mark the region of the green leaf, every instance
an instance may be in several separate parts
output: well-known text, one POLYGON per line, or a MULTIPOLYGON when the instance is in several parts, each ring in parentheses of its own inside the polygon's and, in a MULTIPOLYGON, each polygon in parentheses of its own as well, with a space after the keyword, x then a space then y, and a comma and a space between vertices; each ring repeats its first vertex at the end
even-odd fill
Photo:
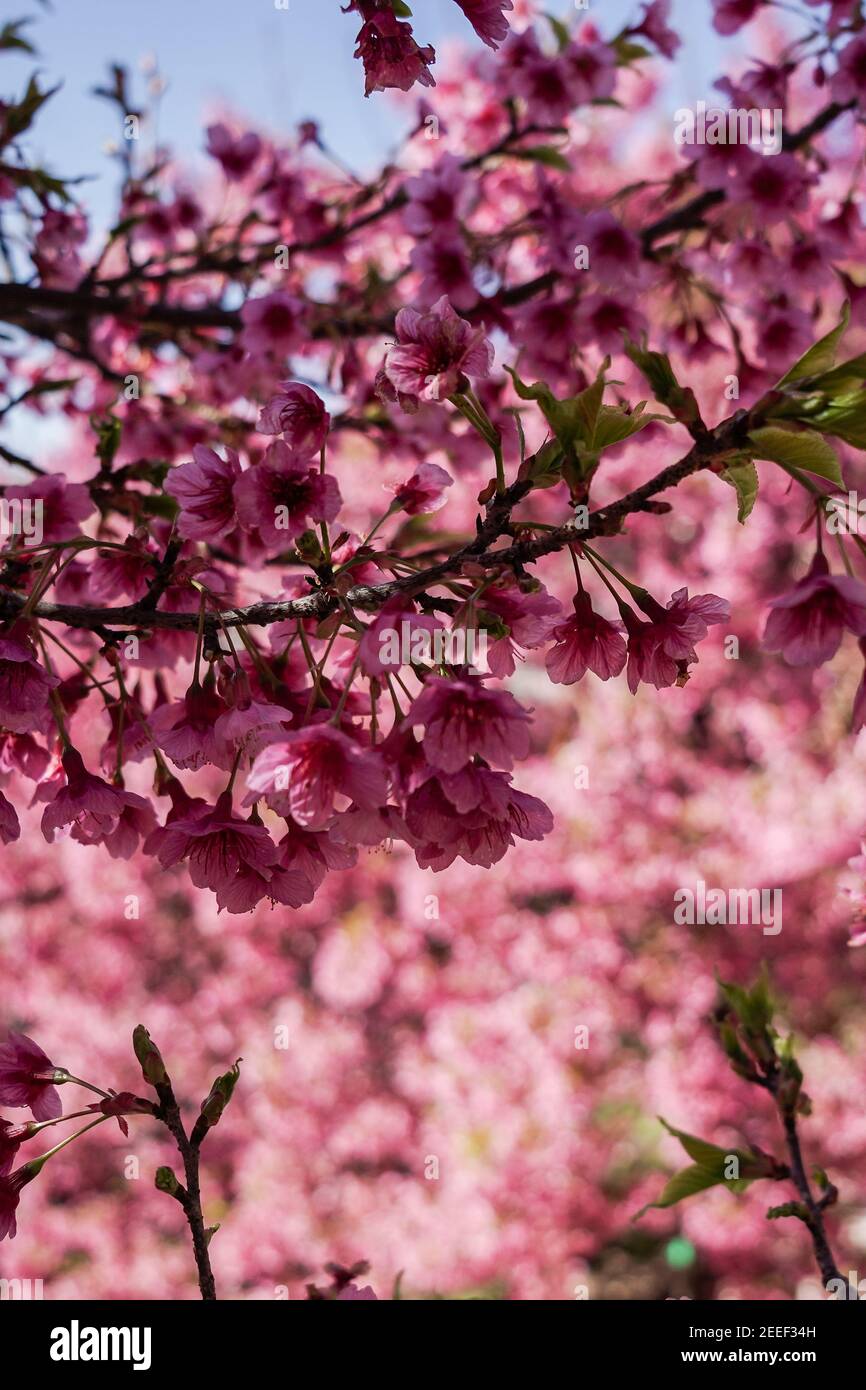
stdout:
POLYGON ((666 1184, 658 1200, 645 1205, 632 1219, 636 1221, 652 1208, 666 1208, 674 1205, 688 1197, 719 1184, 721 1179, 708 1170, 698 1165, 694 1164, 674 1175, 666 1184))
POLYGON ((771 1220, 794 1217, 808 1223, 810 1218, 809 1213, 804 1204, 796 1201, 790 1201, 781 1205, 769 1208, 766 1214, 766 1219, 771 1220))
POLYGON ((751 989, 749 997, 755 1018, 762 1026, 767 1027, 772 1023, 774 1012, 774 1005, 771 993, 769 973, 766 962, 763 962, 758 976, 751 989))
POLYGON ((95 452, 101 463, 103 472, 107 472, 119 447, 122 433, 122 420, 109 414, 104 417, 91 416, 90 423, 97 436, 97 442, 95 452))
POLYGON ((847 360, 811 381, 808 389, 813 390, 829 391, 833 388, 839 388, 843 392, 855 390, 866 380, 866 352, 847 360))
POLYGON ((742 525, 751 513, 757 498, 759 483, 758 474, 754 461, 747 455, 743 455, 730 463, 719 476, 736 490, 738 505, 738 520, 742 525))
POLYGON ((22 37, 20 31, 28 24, 32 22, 29 18, 16 21, 11 21, 5 24, 0 32, 0 50, 17 49, 31 54, 35 54, 35 49, 29 41, 22 37))
POLYGON ((768 1029, 773 1019, 774 1010, 769 987, 769 977, 764 966, 755 984, 748 990, 731 982, 726 982, 717 977, 718 986, 730 1008, 743 1027, 747 1035, 757 1035, 768 1029))
POLYGON ((748 437, 755 457, 777 463, 784 467, 811 472, 828 480, 840 487, 844 487, 838 456, 830 444, 817 432, 807 429, 791 429, 778 425, 762 427, 751 432, 748 437))
POLYGON ((659 1117, 660 1122, 671 1136, 678 1139, 688 1156, 701 1166, 716 1170, 721 1165, 722 1171, 731 1151, 724 1149, 677 1129, 666 1122, 663 1118, 659 1117))
POLYGON ((534 488, 547 488, 553 486, 562 480, 563 452, 558 440, 547 440, 536 453, 527 457, 518 472, 518 480, 530 479, 534 488))
POLYGON ((140 501, 141 510, 147 515, 156 516, 172 521, 179 511, 178 505, 167 495, 142 495, 140 501))
POLYGON ((651 57, 651 51, 642 45, 634 42, 621 34, 609 44, 616 54, 618 65, 628 65, 638 60, 651 57))
POLYGON ((625 346, 626 354, 642 373, 652 388, 657 400, 666 401, 667 397, 680 388, 667 354, 649 350, 645 344, 639 345, 628 339, 625 346))
POLYGON ((544 382, 536 382, 531 385, 524 383, 513 368, 506 367, 513 380, 516 392, 522 400, 537 402, 551 429, 571 462, 576 461, 577 446, 589 444, 600 406, 604 388, 603 371, 592 385, 575 397, 559 400, 544 382))
POLYGON ((600 411, 593 434, 591 442, 593 449, 600 452, 604 449, 623 442, 653 422, 675 423, 670 417, 656 413, 644 413, 646 402, 642 400, 632 409, 622 406, 615 407, 603 406, 600 411))
MULTIPOLYGON (((606 406, 602 404, 606 381, 605 374, 610 365, 610 359, 606 357, 594 382, 575 397, 559 400, 545 383, 539 382, 527 386, 512 368, 507 367, 520 399, 537 401, 565 456, 566 476, 571 482, 584 482, 589 479, 597 466, 602 451, 629 438, 653 421, 668 417, 644 413, 646 402, 641 402, 632 409, 625 406, 606 406)), ((539 477, 551 471, 546 463, 539 467, 539 477)))
POLYGON ((648 350, 645 341, 640 345, 626 339, 624 349, 626 354, 646 378, 656 398, 670 409, 676 420, 688 426, 700 420, 698 405, 691 388, 680 387, 667 354, 648 350))
POLYGON ((49 174, 41 168, 23 168, 16 166, 4 165, 4 174, 14 183, 22 187, 31 189, 38 197, 42 198, 51 193, 68 203, 71 199, 67 186, 68 182, 77 183, 82 179, 63 180, 49 174))
POLYGON ((568 173, 572 167, 569 161, 561 151, 551 145, 542 145, 540 146, 524 146, 518 149, 509 149, 509 154, 513 157, 533 162, 554 169, 568 173))
POLYGON ((754 1069, 753 1064, 741 1046, 735 1028, 728 1022, 722 1022, 719 1026, 719 1037, 721 1045, 731 1063, 733 1070, 739 1075, 746 1077, 752 1076, 754 1069))
POLYGON ((846 300, 843 306, 839 323, 826 335, 811 346, 777 384, 777 389, 820 374, 829 371, 834 365, 839 344, 848 327, 850 319, 850 303, 846 300))
POLYGON ((810 422, 815 424, 821 431, 860 449, 866 449, 866 392, 860 387, 828 401, 810 416, 810 422))
POLYGON ((55 87, 44 91, 40 89, 36 76, 30 78, 26 92, 21 102, 8 108, 4 114, 4 122, 3 143, 5 144, 18 137, 29 127, 41 106, 52 97, 59 88, 59 84, 55 87))
POLYGON ((665 1208, 701 1191, 722 1184, 736 1192, 744 1191, 757 1177, 768 1176, 757 1155, 739 1150, 725 1149, 670 1126, 660 1117, 661 1122, 669 1133, 679 1141, 686 1152, 694 1161, 692 1165, 674 1175, 666 1184, 658 1200, 643 1207, 632 1219, 637 1221, 649 1208, 665 1208), (726 1171, 732 1157, 737 1159, 740 1177, 733 1179, 727 1177, 726 1171))
POLYGON ((545 12, 544 16, 550 25, 555 37, 560 51, 566 48, 570 42, 571 38, 570 30, 566 24, 555 16, 545 12))

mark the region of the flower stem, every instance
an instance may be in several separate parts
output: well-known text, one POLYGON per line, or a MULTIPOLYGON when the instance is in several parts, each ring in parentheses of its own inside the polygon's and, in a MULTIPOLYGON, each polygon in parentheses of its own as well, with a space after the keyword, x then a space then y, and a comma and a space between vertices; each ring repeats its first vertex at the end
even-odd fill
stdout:
POLYGON ((106 1099, 110 1099, 110 1093, 88 1082, 74 1076, 64 1069, 58 1069, 54 1078, 54 1084, 58 1085, 72 1083, 81 1086, 106 1099))
POLYGON ((47 1160, 78 1138, 90 1130, 106 1121, 110 1117, 102 1115, 71 1135, 66 1137, 56 1145, 35 1159, 29 1161, 29 1165, 38 1173, 47 1160))

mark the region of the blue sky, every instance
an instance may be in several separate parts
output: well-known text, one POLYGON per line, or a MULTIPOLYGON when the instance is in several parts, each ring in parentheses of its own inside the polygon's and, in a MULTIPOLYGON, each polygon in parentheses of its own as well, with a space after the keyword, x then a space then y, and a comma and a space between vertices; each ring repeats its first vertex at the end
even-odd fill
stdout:
MULTIPOLYGON (((108 215, 116 173, 104 153, 105 143, 118 135, 114 110, 89 94, 115 59, 135 72, 141 92, 140 61, 153 54, 168 85, 161 106, 159 134, 190 160, 201 152, 203 114, 223 101, 275 133, 289 130, 301 117, 317 118, 329 144, 360 171, 370 170, 398 136, 400 118, 387 97, 377 93, 365 101, 361 68, 352 55, 359 16, 342 14, 340 0, 288 0, 289 10, 276 10, 274 0, 54 0, 51 10, 21 0, 12 15, 36 14, 30 35, 39 50, 39 65, 45 79, 64 86, 40 116, 33 146, 52 169, 61 174, 86 173, 96 177, 83 196, 94 212, 108 215)), ((729 47, 710 28, 710 0, 674 0, 674 23, 686 40, 672 69, 671 107, 711 95, 711 82, 723 68, 723 50, 729 47)), ((437 45, 450 36, 479 44, 453 0, 413 0, 415 33, 437 45)), ((587 13, 608 37, 643 11, 637 0, 591 0, 587 13)), ((33 64, 25 55, 4 57, 2 90, 21 86, 33 64)), ((549 0, 551 13, 576 14, 572 0, 549 0)))

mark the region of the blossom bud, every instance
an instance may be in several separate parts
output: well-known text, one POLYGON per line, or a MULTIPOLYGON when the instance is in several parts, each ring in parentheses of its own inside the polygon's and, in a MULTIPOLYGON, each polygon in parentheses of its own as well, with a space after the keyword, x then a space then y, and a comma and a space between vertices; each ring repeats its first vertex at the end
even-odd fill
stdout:
POLYGON ((230 1071, 216 1078, 207 1097, 202 1104, 200 1117, 196 1124, 193 1137, 201 1138, 208 1130, 216 1125, 230 1100, 239 1077, 239 1062, 243 1059, 238 1059, 230 1071))
POLYGON ((316 565, 322 563, 324 557, 318 537, 313 530, 306 530, 295 539, 295 547, 302 559, 311 564, 316 565))
POLYGON ((133 1045, 136 1056, 141 1066, 144 1080, 155 1087, 166 1084, 169 1079, 159 1050, 152 1041, 146 1028, 142 1025, 137 1025, 133 1033, 133 1045))
POLYGON ((161 1166, 156 1170, 155 1179, 155 1186, 157 1190, 164 1192, 172 1196, 176 1196, 180 1186, 175 1174, 170 1166, 161 1166))

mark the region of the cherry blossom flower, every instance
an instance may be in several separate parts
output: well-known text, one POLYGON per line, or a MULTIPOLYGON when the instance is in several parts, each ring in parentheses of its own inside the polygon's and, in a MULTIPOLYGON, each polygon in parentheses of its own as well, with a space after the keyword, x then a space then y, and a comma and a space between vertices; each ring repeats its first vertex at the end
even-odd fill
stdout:
POLYGON ((689 600, 687 588, 675 592, 665 609, 646 592, 638 595, 638 602, 651 619, 645 623, 625 604, 620 611, 627 631, 628 664, 626 680, 633 695, 641 680, 661 690, 676 683, 683 684, 688 678, 688 666, 697 661, 696 644, 707 636, 709 626, 727 620, 730 615, 730 606, 727 601, 711 594, 695 596, 689 600))
POLYGON ((795 584, 792 590, 772 601, 762 643, 768 651, 781 651, 788 664, 796 666, 818 666, 830 660, 838 650, 845 628, 859 637, 866 635, 866 585, 851 576, 831 574, 824 554, 817 551, 806 577, 795 584))
POLYGON ((565 118, 577 104, 574 75, 564 54, 549 56, 543 52, 536 40, 532 28, 518 34, 512 33, 503 51, 506 79, 513 95, 523 98, 539 120, 555 124, 565 118))
POLYGON ((149 802, 139 795, 114 787, 86 771, 79 754, 72 748, 63 754, 63 766, 67 779, 66 786, 59 789, 42 816, 42 832, 49 843, 53 842, 57 830, 69 826, 72 838, 85 845, 104 845, 112 857, 128 859, 136 851, 140 839, 149 834, 155 822, 155 814, 149 802))
POLYGON ((87 222, 79 212, 65 212, 59 209, 50 208, 45 211, 40 229, 35 239, 33 258, 44 286, 62 289, 72 289, 76 287, 84 274, 84 266, 78 251, 87 238, 87 222))
POLYGON ((375 751, 361 747, 344 733, 330 725, 316 725, 289 733, 284 740, 271 744, 256 758, 247 780, 250 800, 263 795, 272 809, 290 814, 301 827, 313 830, 325 828, 334 813, 336 796, 345 797, 361 806, 376 807, 384 803, 387 796, 387 777, 380 755, 375 751))
POLYGON ((654 0, 646 5, 641 23, 631 32, 635 35, 642 35, 651 43, 667 58, 673 59, 681 45, 681 39, 670 27, 668 23, 670 16, 671 0, 654 0))
POLYGON ((411 516, 436 512, 446 503, 445 491, 453 485, 453 480, 445 470, 436 464, 422 463, 406 481, 393 487, 395 501, 401 509, 411 516))
POLYGON ((838 68, 831 81, 831 91, 833 100, 843 105, 853 101, 863 104, 863 94, 866 89, 866 35, 859 33, 840 52, 838 68))
POLYGON ((102 779, 88 772, 79 753, 72 747, 63 752, 62 763, 66 778, 66 785, 60 788, 43 813, 41 827, 46 841, 53 843, 57 831, 67 826, 73 826, 86 819, 85 839, 98 844, 104 836, 100 828, 112 829, 125 807, 127 794, 111 786, 102 779))
POLYGON ((225 461, 213 450, 200 444, 193 447, 193 461, 180 465, 172 470, 165 482, 165 490, 179 502, 178 533, 187 540, 217 541, 235 528, 237 519, 233 487, 242 470, 235 450, 227 449, 225 461))
POLYGON ((620 674, 626 664, 627 654, 626 642, 621 635, 623 624, 609 621, 594 611, 589 595, 584 589, 577 594, 574 599, 574 615, 554 628, 552 634, 556 644, 546 653, 545 662, 550 679, 555 683, 572 684, 579 681, 589 669, 602 680, 607 680, 620 674))
POLYGON ((443 297, 459 309, 471 308, 478 297, 472 279, 472 268, 459 229, 447 231, 439 231, 416 243, 411 254, 411 267, 423 277, 418 296, 420 303, 430 303, 443 297))
POLYGON ((681 588, 673 594, 665 609, 648 597, 643 600, 643 605, 653 620, 663 649, 668 655, 676 659, 694 659, 693 648, 707 636, 709 626, 727 621, 732 613, 729 602, 713 594, 695 595, 690 600, 687 588, 681 588))
POLYGON ((388 671, 399 670, 404 663, 404 633, 408 640, 409 656, 413 660, 413 648, 430 646, 432 633, 444 631, 444 624, 432 615, 417 613, 405 599, 398 595, 386 603, 365 630, 358 647, 362 668, 366 674, 378 678, 388 671), (389 648, 394 649, 394 654, 389 656, 389 648))
POLYGON ((548 640, 562 614, 561 604, 542 586, 521 588, 518 584, 504 582, 485 589, 479 601, 481 616, 491 614, 507 629, 504 635, 497 637, 494 630, 488 633, 487 663, 492 675, 500 679, 512 674, 515 669, 515 657, 523 649, 537 648, 548 640))
POLYGON ((15 808, 0 791, 0 837, 5 845, 18 839, 20 835, 20 826, 15 808))
POLYGON ((54 1083, 56 1066, 33 1040, 23 1034, 9 1030, 6 1043, 0 1046, 0 1103, 14 1108, 29 1107, 35 1119, 40 1121, 57 1118, 63 1111, 59 1093, 54 1083))
POLYGON ((621 221, 607 210, 602 210, 590 214, 573 228, 574 244, 587 245, 589 268, 600 283, 608 285, 621 284, 624 278, 637 275, 641 268, 641 255, 640 244, 636 236, 623 225, 621 221))
POLYGON ((514 9, 512 0, 457 0, 457 4, 466 16, 480 38, 492 49, 497 49, 500 43, 507 38, 509 31, 509 23, 504 14, 514 9))
POLYGON ((28 1124, 16 1125, 0 1117, 0 1178, 6 1176, 11 1170, 22 1141, 27 1138, 30 1132, 28 1124))
POLYGON ((124 790, 121 794, 124 803, 119 815, 108 820, 100 816, 84 816, 72 829, 72 837, 82 843, 103 845, 112 858, 129 860, 152 831, 156 823, 156 814, 148 799, 124 790))
POLYGON ((222 122, 208 126, 206 132, 208 139, 207 145, 208 153, 218 160, 227 178, 234 181, 242 180, 250 173, 258 160, 262 150, 262 143, 258 135, 250 131, 240 136, 235 136, 222 122))
POLYGON ((222 767, 231 767, 232 758, 217 732, 216 723, 227 711, 226 704, 213 685, 206 681, 204 685, 193 685, 182 700, 158 706, 149 717, 149 726, 156 745, 166 753, 178 768, 195 770, 207 763, 222 767))
POLYGON ((509 692, 488 689, 480 678, 466 676, 461 678, 429 677, 406 717, 408 726, 425 726, 424 748, 429 764, 450 774, 460 771, 475 754, 508 770, 516 759, 526 758, 529 750, 528 714, 509 692))
POLYGON ((631 693, 635 694, 641 681, 660 689, 674 685, 682 674, 681 664, 664 649, 658 627, 654 623, 641 620, 630 608, 626 607, 621 612, 627 632, 627 650, 628 654, 627 681, 631 693))
POLYGON ((268 739, 273 728, 288 721, 291 713, 282 706, 253 699, 247 690, 246 694, 215 719, 214 732, 217 744, 224 747, 224 760, 217 765, 231 767, 238 749, 242 749, 246 755, 253 755, 259 751, 259 745, 268 739))
POLYGON ((298 347, 302 337, 302 328, 305 309, 302 301, 286 291, 277 291, 271 294, 247 300, 241 310, 242 329, 241 339, 245 348, 252 354, 273 354, 284 357, 298 347))
POLYGON ((59 678, 47 672, 34 658, 29 646, 15 636, 0 637, 0 725, 13 733, 44 732, 50 722, 49 694, 61 684, 59 678))
MULTIPOLYGON (((80 524, 96 510, 87 485, 69 482, 61 473, 38 478, 26 485, 7 486, 3 493, 7 501, 19 500, 22 504, 22 515, 26 516, 26 502, 39 509, 41 539, 43 543, 74 539, 82 534, 80 524)), ((26 545, 26 537, 21 537, 19 544, 26 545)))
MULTIPOLYGON (((680 148, 683 155, 694 160, 694 170, 697 181, 703 188, 735 193, 738 180, 754 168, 753 159, 762 157, 755 154, 746 143, 707 143, 699 146, 684 145, 680 148)), ((738 251, 741 243, 737 243, 734 254, 738 251)))
POLYGON ((792 305, 784 303, 761 308, 757 313, 758 325, 756 344, 758 356, 772 369, 777 369, 798 358, 814 337, 813 326, 808 314, 792 305))
POLYGON ((271 398, 262 410, 257 427, 259 432, 265 434, 281 434, 288 445, 298 456, 304 457, 319 453, 327 439, 330 426, 330 416, 325 408, 324 403, 315 391, 301 383, 287 381, 281 383, 278 393, 271 398))
POLYGON ((217 890, 228 887, 241 868, 246 867, 259 871, 269 868, 277 859, 277 850, 266 828, 260 823, 241 819, 233 814, 231 793, 222 793, 214 807, 203 811, 197 808, 153 833, 148 842, 165 869, 184 860, 188 865, 190 877, 195 886, 217 890))
POLYGON ((783 61, 776 63, 761 60, 757 62, 736 81, 728 77, 721 78, 713 85, 727 96, 730 107, 747 109, 758 108, 779 109, 784 112, 789 104, 789 80, 795 65, 783 61))
POLYGON ((257 531, 266 545, 282 549, 309 527, 310 522, 333 521, 340 510, 341 495, 335 478, 310 466, 309 458, 295 453, 281 440, 276 440, 267 450, 262 462, 245 471, 235 483, 234 490, 239 520, 244 528, 257 531))
POLYGON ((409 796, 406 805, 406 823, 416 841, 415 852, 419 867, 442 871, 459 857, 467 863, 489 868, 500 860, 514 843, 514 837, 539 841, 552 830, 553 819, 549 809, 538 799, 511 788, 508 774, 470 765, 451 777, 439 775, 430 778, 409 796))
POLYGON ((129 1137, 129 1127, 124 1117, 130 1114, 141 1114, 154 1115, 154 1104, 129 1092, 114 1093, 103 1099, 90 1104, 85 1108, 89 1111, 115 1118, 124 1137, 129 1137))
MULTIPOLYGON (((391 88, 407 91, 417 82, 424 86, 435 86, 435 81, 428 68, 435 60, 435 52, 431 46, 419 46, 414 37, 411 25, 397 19, 392 9, 375 6, 358 34, 355 56, 362 59, 365 71, 365 96, 391 88)), ((367 6, 363 13, 373 7, 367 6)))
POLYGON ((726 35, 733 34, 755 17, 759 10, 763 7, 765 0, 712 0, 714 8, 713 26, 719 34, 726 35))
POLYGON ((88 597, 91 602, 113 601, 123 595, 134 603, 144 596, 153 577, 156 558, 155 552, 140 536, 127 537, 122 548, 113 548, 109 551, 99 552, 89 571, 89 588, 88 597))
POLYGON ((493 348, 481 329, 475 329, 457 314, 443 295, 426 314, 413 309, 401 309, 396 318, 397 343, 389 349, 385 359, 384 374, 396 392, 412 401, 440 401, 460 390, 465 378, 484 378, 489 375, 493 360, 493 348))
POLYGON ((552 374, 561 371, 563 362, 568 360, 579 332, 577 312, 579 301, 572 297, 565 299, 552 296, 527 307, 517 318, 517 330, 533 364, 533 369, 552 374))
POLYGON ((452 229, 465 216, 472 197, 470 180, 457 157, 451 154, 444 154, 433 167, 406 181, 405 187, 408 203, 403 213, 403 220, 407 230, 417 237, 424 237, 439 231, 452 229))
POLYGON ((621 349, 624 334, 633 339, 639 338, 645 326, 645 318, 624 291, 600 292, 581 297, 578 307, 578 330, 597 343, 603 351, 616 351, 621 349))
POLYGON ((742 145, 743 154, 732 187, 732 196, 748 209, 756 224, 762 227, 784 220, 807 206, 809 189, 814 178, 793 154, 781 153, 768 158, 742 145))
POLYGON ((19 735, 7 733, 0 736, 0 771, 7 772, 14 770, 20 773, 23 777, 36 781, 40 780, 44 775, 50 761, 50 754, 28 733, 19 735))
POLYGON ((785 277, 786 282, 793 279, 799 289, 819 291, 826 281, 829 261, 833 260, 829 243, 820 238, 800 237, 794 241, 789 252, 785 277))
POLYGON ((272 903, 296 909, 307 904, 313 900, 315 889, 307 876, 298 870, 287 869, 278 865, 260 869, 244 863, 230 881, 216 888, 218 910, 225 910, 232 914, 248 913, 260 902, 267 899, 272 903))
POLYGON ((321 885, 329 870, 344 870, 355 864, 357 860, 357 850, 334 839, 331 833, 304 829, 290 820, 287 834, 279 844, 279 862, 284 869, 299 871, 315 890, 321 885))
POLYGON ((7 1238, 13 1239, 17 1232, 16 1212, 20 1201, 20 1192, 25 1185, 36 1177, 39 1171, 37 1167, 26 1164, 7 1176, 0 1177, 0 1240, 7 1238))
POLYGON ((569 82, 575 105, 582 105, 611 97, 615 90, 617 79, 616 57, 610 46, 598 40, 593 26, 586 25, 577 40, 568 46, 564 56, 569 68, 569 82))

